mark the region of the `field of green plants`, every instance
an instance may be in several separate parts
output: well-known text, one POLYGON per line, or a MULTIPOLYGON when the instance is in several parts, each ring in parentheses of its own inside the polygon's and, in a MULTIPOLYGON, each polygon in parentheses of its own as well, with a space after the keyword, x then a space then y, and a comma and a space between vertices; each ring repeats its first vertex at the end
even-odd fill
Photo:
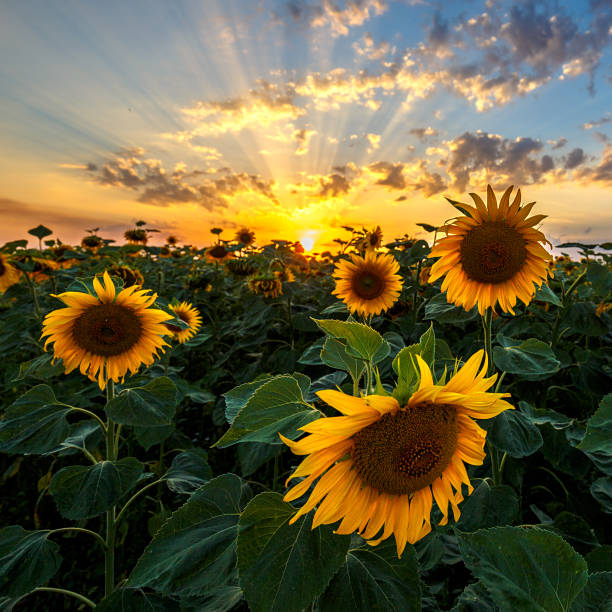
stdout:
POLYGON ((89 246, 62 246, 40 226, 31 232, 42 240, 38 249, 20 239, 1 246, 0 287, 0 480, 0 609, 19 612, 56 610, 143 611, 413 611, 612 611, 612 316, 612 245, 560 245, 580 254, 555 258, 552 278, 538 290, 528 307, 518 301, 514 314, 489 311, 492 365, 498 377, 492 389, 514 408, 477 423, 487 431, 484 463, 466 466, 473 493, 459 483, 459 516, 446 521, 434 502, 428 533, 405 545, 400 558, 393 536, 372 547, 359 533, 336 533, 338 521, 312 527, 313 512, 289 522, 308 499, 308 492, 286 502, 287 480, 302 460, 280 439, 299 440, 304 427, 339 414, 315 393, 332 389, 357 399, 371 395, 407 397, 425 383, 421 361, 427 364, 440 386, 486 343, 482 317, 475 306, 469 311, 448 303, 440 281, 427 282, 433 261, 427 241, 406 237, 385 241, 386 251, 398 262, 402 289, 393 306, 372 317, 351 313, 334 292, 334 268, 350 253, 358 253, 364 232, 347 227, 338 238, 336 251, 309 256, 296 242, 278 241, 256 248, 216 233, 217 253, 170 241, 165 247, 146 246, 146 228, 120 246, 89 233, 89 246), (71 291, 94 296, 106 270, 117 294, 135 284, 158 295, 152 307, 167 313, 167 347, 121 381, 90 379, 77 368, 65 374, 65 363, 41 337, 46 315, 67 305, 55 296, 71 291), (202 323, 185 343, 172 335, 190 328, 169 306, 184 302, 194 305, 202 323))

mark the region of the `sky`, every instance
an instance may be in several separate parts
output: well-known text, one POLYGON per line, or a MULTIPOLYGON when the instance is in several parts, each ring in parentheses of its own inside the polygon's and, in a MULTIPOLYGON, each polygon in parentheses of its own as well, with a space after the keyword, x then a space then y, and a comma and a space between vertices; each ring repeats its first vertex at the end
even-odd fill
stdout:
POLYGON ((540 226, 554 245, 572 240, 592 243, 612 241, 612 1, 541 2, 389 0, 141 0, 69 1, 27 0, 3 3, 0 34, 0 243, 26 237, 28 229, 42 223, 64 242, 76 245, 89 229, 98 227, 101 237, 117 239, 139 219, 160 230, 151 243, 162 244, 169 233, 200 247, 212 243, 211 227, 223 227, 222 238, 230 239, 241 226, 253 229, 260 245, 271 239, 302 240, 322 252, 347 235, 341 226, 382 227, 386 241, 404 235, 432 239, 416 222, 440 225, 457 213, 444 197, 470 202, 469 192, 484 193, 489 182, 499 194, 509 185, 520 187, 524 202, 537 201, 534 213, 549 215, 540 226))

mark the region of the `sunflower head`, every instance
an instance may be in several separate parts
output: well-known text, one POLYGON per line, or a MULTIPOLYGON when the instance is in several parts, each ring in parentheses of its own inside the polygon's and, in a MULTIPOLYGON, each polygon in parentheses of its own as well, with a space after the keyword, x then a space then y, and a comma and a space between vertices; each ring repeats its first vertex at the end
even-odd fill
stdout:
POLYGON ((116 265, 108 269, 110 274, 119 277, 123 282, 125 288, 133 286, 142 286, 144 283, 144 279, 142 273, 137 269, 126 266, 116 265))
POLYGON ((237 277, 244 277, 252 275, 256 271, 256 267, 253 262, 246 258, 239 258, 237 259, 232 259, 227 261, 225 265, 228 271, 233 275, 237 277))
POLYGON ((173 235, 170 235, 166 237, 166 243, 170 246, 176 246, 178 243, 178 239, 177 237, 173 235))
POLYGON ((262 293, 267 298, 275 298, 282 294, 282 281, 275 276, 266 276, 262 277, 257 277, 250 279, 248 285, 251 292, 255 294, 262 293))
POLYGON ((334 271, 334 277, 336 281, 336 287, 333 293, 346 303, 350 312, 355 312, 366 316, 378 314, 392 307, 400 294, 402 286, 399 274, 399 263, 389 254, 377 254, 372 251, 366 251, 365 257, 351 255, 351 260, 344 260, 339 263, 334 271))
POLYGON ((11 286, 19 282, 21 272, 11 264, 9 258, 4 254, 0 252, 0 293, 2 293, 11 286))
POLYGON ((249 246, 253 244, 255 240, 255 232, 243 226, 235 235, 235 239, 240 243, 245 246, 249 246))
POLYGON ((232 258, 233 256, 232 252, 227 249, 223 244, 219 243, 205 250, 205 256, 206 260, 212 263, 219 263, 227 260, 232 258))
POLYGON ((455 203, 465 214, 442 228, 447 234, 432 247, 431 256, 440 258, 432 267, 429 283, 445 275, 441 290, 446 291, 448 301, 469 310, 476 304, 481 315, 489 307, 494 308, 498 302, 502 310, 513 314, 517 298, 528 304, 536 291, 534 283, 540 286, 550 274, 549 263, 551 256, 539 243, 549 243, 544 234, 534 228, 546 215, 528 216, 535 202, 522 206, 520 189, 510 204, 510 197, 513 187, 507 188, 498 203, 490 184, 487 188, 487 204, 475 193, 470 194, 476 207, 461 203, 455 203))
POLYGON ((103 239, 99 236, 91 234, 84 237, 81 241, 81 246, 85 248, 94 249, 101 247, 104 243, 103 239))
POLYGON ((366 232, 364 238, 361 239, 359 246, 361 250, 370 251, 374 251, 382 246, 383 234, 379 224, 377 227, 371 230, 366 232))
POLYGON ((449 503, 456 521, 460 517, 459 503, 464 500, 462 486, 466 484, 468 495, 473 490, 464 464, 480 465, 483 461, 486 433, 472 418, 489 419, 512 406, 502 399, 510 394, 487 393, 497 376, 486 378, 487 363, 482 350, 470 358, 444 385, 434 383, 431 370, 421 357, 417 356, 420 375, 418 387, 405 403, 400 404, 394 397, 377 395, 354 397, 335 390, 319 391, 318 396, 344 416, 321 418, 300 428, 308 434, 296 442, 280 436, 296 455, 308 455, 289 478, 304 477, 283 497, 287 502, 303 496, 318 479, 308 499, 289 522, 317 507, 311 527, 341 521, 335 533, 348 534, 358 531, 372 546, 394 534, 399 556, 407 542, 414 543, 431 531, 431 509, 435 500, 443 516, 441 524, 447 523, 449 503))
POLYGON ((131 244, 137 244, 146 245, 148 241, 148 236, 146 230, 142 229, 132 229, 124 231, 124 235, 125 239, 131 244))
POLYGON ((197 332, 200 328, 202 323, 202 318, 198 310, 189 302, 184 301, 177 304, 170 304, 169 308, 175 315, 178 318, 185 322, 189 326, 186 330, 166 322, 166 326, 174 335, 177 341, 182 344, 191 339, 197 332))
POLYGON ((169 332, 163 323, 172 317, 168 313, 151 307, 158 296, 133 286, 124 289, 117 293, 109 274, 105 272, 101 283, 97 277, 93 281, 93 293, 71 291, 54 296, 63 301, 66 307, 52 311, 44 318, 42 338, 46 337, 45 350, 51 342, 55 359, 63 359, 66 374, 77 368, 92 380, 97 381, 102 390, 110 380, 121 382, 129 370, 134 375, 142 364, 151 365, 160 350, 169 344, 161 337, 169 332))

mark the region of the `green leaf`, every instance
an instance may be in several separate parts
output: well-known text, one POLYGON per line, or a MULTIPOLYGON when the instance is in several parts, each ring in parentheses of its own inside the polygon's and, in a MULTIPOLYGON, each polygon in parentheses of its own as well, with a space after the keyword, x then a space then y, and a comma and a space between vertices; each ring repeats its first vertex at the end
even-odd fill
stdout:
POLYGON ((106 597, 95 607, 94 612, 179 612, 181 608, 179 604, 171 599, 165 598, 153 593, 146 593, 140 589, 120 588, 113 592, 110 596, 106 597))
POLYGON ((204 597, 194 598, 181 598, 181 612, 227 612, 234 609, 243 598, 242 590, 238 586, 232 585, 226 585, 210 590, 204 597))
POLYGON ((134 434, 137 441, 145 450, 149 450, 152 447, 164 441, 170 437, 175 430, 175 424, 168 425, 157 427, 144 427, 134 426, 134 434))
POLYGON ((11 382, 19 382, 29 377, 40 380, 46 380, 60 374, 64 373, 64 369, 62 361, 58 361, 52 365, 53 356, 48 352, 34 359, 20 363, 18 375, 11 382))
POLYGON ((236 558, 235 547, 238 519, 244 503, 250 494, 247 484, 234 474, 224 474, 210 481, 194 493, 184 505, 175 512, 158 531, 141 556, 125 585, 129 587, 149 587, 162 594, 180 597, 197 597, 207 595, 216 589, 235 584, 236 576, 236 558))
POLYGON ((375 363, 379 362, 387 356, 390 350, 389 345, 377 331, 367 325, 351 321, 342 321, 330 319, 325 319, 321 320, 313 319, 318 326, 326 333, 332 337, 346 340, 347 344, 347 352, 355 357, 375 363))
POLYGON ((340 610, 366 610, 374 612, 421 612, 421 592, 419 574, 414 548, 408 544, 401 559, 397 558, 396 544, 391 539, 375 547, 367 546, 352 549, 347 552, 344 564, 334 576, 326 590, 319 598, 319 611, 324 612, 336 612, 340 610))
POLYGON ((305 401, 298 380, 291 375, 281 375, 268 380, 256 390, 236 416, 229 430, 213 446, 225 447, 239 442, 248 441, 266 442, 273 444, 280 444, 279 432, 292 439, 299 435, 298 428, 319 417, 321 413, 305 401))
POLYGON ((498 334, 497 339, 501 346, 494 346, 493 351, 493 359, 497 368, 511 374, 517 374, 527 380, 541 380, 550 376, 559 370, 560 363, 550 346, 543 341, 532 338, 525 340, 517 340, 498 334))
POLYGON ((594 452, 598 451, 612 454, 612 392, 602 399, 596 412, 591 416, 587 422, 587 429, 583 440, 576 447, 585 452, 594 452))
POLYGON ((345 559, 350 537, 334 535, 332 529, 326 526, 311 530, 311 517, 301 518, 294 525, 289 525, 289 519, 295 514, 296 508, 282 501, 282 496, 277 493, 261 493, 249 503, 240 517, 238 541, 238 561, 239 581, 252 612, 301 612, 322 592, 345 559))
POLYGON ((255 391, 265 383, 269 381, 273 377, 262 377, 257 380, 240 385, 223 394, 226 405, 225 416, 229 424, 232 424, 236 416, 252 396, 255 391))
POLYGON ((547 284, 542 284, 542 286, 536 289, 536 292, 534 297, 534 301, 538 301, 550 303, 558 307, 562 307, 562 302, 557 296, 550 288, 547 284))
POLYGON ((532 423, 528 416, 516 409, 504 411, 495 418, 480 422, 481 426, 488 431, 487 438, 495 447, 513 457, 518 458, 529 456, 543 446, 543 438, 537 426, 532 423))
POLYGON ((0 425, 0 452, 5 452, 11 454, 43 454, 57 447, 70 433, 69 425, 65 417, 72 410, 70 406, 58 402, 51 388, 46 385, 38 385, 27 392, 9 406, 0 425))
POLYGON ((599 543, 588 523, 580 516, 567 511, 563 511, 556 515, 552 523, 543 525, 542 528, 551 530, 559 534, 572 545, 584 545, 591 547, 599 543))
POLYGON ((590 262, 587 269, 586 277, 587 281, 591 282, 598 295, 605 296, 612 290, 612 272, 605 266, 596 262, 590 262))
POLYGON ((562 326, 568 325, 572 333, 592 337, 605 336, 608 330, 605 323, 596 313, 597 306, 592 302, 574 302, 568 307, 562 320, 562 326))
POLYGON ((612 545, 605 545, 597 547, 588 553, 585 557, 588 567, 590 573, 603 572, 605 571, 612 572, 612 545))
POLYGON ((238 460, 240 468, 240 472, 243 477, 247 477, 253 474, 258 468, 271 459, 281 454, 285 447, 284 445, 274 445, 263 443, 254 442, 250 443, 248 442, 239 444, 237 451, 238 460))
POLYGON ((425 305, 425 312, 424 319, 427 320, 433 319, 442 323, 450 323, 456 325, 461 325, 466 322, 477 318, 478 312, 476 305, 469 312, 448 302, 446 297, 446 293, 440 293, 431 298, 425 305))
POLYGON ((484 587, 479 581, 468 585, 461 594, 451 612, 499 612, 497 607, 484 587))
POLYGON ((589 574, 586 586, 579 594, 574 601, 571 607, 571 612, 610 612, 612 609, 612 572, 603 572, 599 573, 589 574))
POLYGON ((478 529, 506 525, 510 523, 516 518, 519 508, 519 502, 516 494, 512 488, 506 485, 493 485, 489 480, 483 480, 479 483, 473 482, 475 489, 471 495, 463 502, 461 509, 461 516, 457 527, 462 531, 472 532, 478 529))
POLYGON ((458 201, 456 201, 445 196, 445 199, 454 207, 458 210, 464 215, 471 217, 471 213, 470 210, 467 205, 458 201))
POLYGON ((70 466, 63 468, 56 473, 51 480, 50 491, 61 515, 66 518, 75 520, 95 517, 103 513, 119 500, 121 496, 134 486, 141 476, 144 465, 134 458, 128 457, 116 462, 104 461, 88 466, 70 466))
POLYGON ((43 225, 38 225, 38 226, 27 231, 29 234, 34 236, 40 239, 40 240, 45 237, 52 234, 52 230, 43 225))
POLYGON ((117 423, 134 426, 155 427, 170 425, 175 413, 178 396, 178 391, 175 384, 168 377, 161 377, 144 386, 124 389, 106 405, 105 409, 109 417, 117 423))
POLYGON ((44 585, 58 570, 62 559, 59 554, 59 546, 54 542, 48 540, 51 531, 26 531, 20 526, 15 525, 6 527, 0 530, 0 597, 17 597, 27 594, 37 587, 44 585))
POLYGON ((208 482, 213 476, 212 471, 208 463, 208 456, 205 450, 198 448, 192 448, 175 456, 170 467, 164 477, 164 479, 171 490, 178 493, 190 494, 208 482))
POLYGON ((612 514, 612 478, 608 477, 600 477, 593 482, 590 488, 591 495, 603 506, 603 511, 608 514, 612 514))
POLYGON ((472 534, 458 533, 459 545, 465 563, 470 570, 484 585, 502 612, 515 612, 519 610, 538 612, 568 612, 572 602, 587 583, 587 564, 560 536, 538 528, 497 527, 478 531, 472 534))
POLYGON ((304 351, 297 361, 297 363, 308 365, 320 365, 323 363, 320 356, 323 345, 323 339, 320 339, 305 349, 304 351))
POLYGON ((306 398, 307 400, 312 402, 317 401, 318 397, 316 394, 318 391, 330 389, 335 389, 343 383, 347 377, 346 372, 336 371, 325 375, 313 381, 306 398))
POLYGON ((366 366, 363 360, 358 359, 348 354, 345 344, 336 339, 327 337, 325 340, 323 347, 320 352, 320 358, 321 362, 335 369, 347 371, 353 380, 358 380, 362 375, 366 366))
POLYGON ((85 447, 90 451, 102 442, 103 438, 103 432, 98 420, 89 419, 91 420, 83 420, 70 425, 70 434, 56 447, 44 454, 50 454, 57 453, 63 455, 75 454, 85 447))

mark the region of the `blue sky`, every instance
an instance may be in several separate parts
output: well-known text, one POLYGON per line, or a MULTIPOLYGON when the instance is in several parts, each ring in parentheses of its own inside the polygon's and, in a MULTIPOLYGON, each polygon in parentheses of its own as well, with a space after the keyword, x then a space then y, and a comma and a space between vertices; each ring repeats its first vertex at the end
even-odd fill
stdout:
POLYGON ((554 244, 566 240, 606 241, 612 239, 612 45, 612 7, 609 2, 421 2, 405 0, 215 1, 46 2, 40 0, 5 4, 0 29, 0 71, 0 149, 5 163, 0 169, 1 240, 15 239, 39 221, 53 228, 64 241, 77 241, 87 227, 99 226, 103 235, 116 238, 140 217, 166 231, 198 245, 210 241, 209 227, 222 226, 230 233, 243 224, 251 226, 262 240, 282 237, 295 239, 307 232, 321 249, 342 232, 339 225, 382 225, 387 238, 420 232, 415 222, 441 223, 453 214, 443 196, 466 200, 468 191, 482 192, 490 181, 498 191, 510 184, 521 186, 525 201, 537 200, 537 212, 550 215, 543 225, 554 244))

